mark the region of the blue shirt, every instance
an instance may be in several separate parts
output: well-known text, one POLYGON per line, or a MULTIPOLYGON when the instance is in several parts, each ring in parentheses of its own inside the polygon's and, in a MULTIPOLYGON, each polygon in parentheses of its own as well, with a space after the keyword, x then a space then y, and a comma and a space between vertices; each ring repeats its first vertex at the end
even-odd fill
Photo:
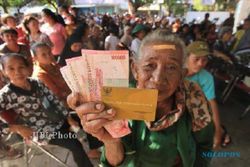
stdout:
POLYGON ((214 80, 213 76, 209 72, 204 69, 201 70, 197 73, 191 76, 186 77, 187 80, 195 82, 200 86, 205 95, 208 100, 216 99, 215 98, 215 93, 214 80))

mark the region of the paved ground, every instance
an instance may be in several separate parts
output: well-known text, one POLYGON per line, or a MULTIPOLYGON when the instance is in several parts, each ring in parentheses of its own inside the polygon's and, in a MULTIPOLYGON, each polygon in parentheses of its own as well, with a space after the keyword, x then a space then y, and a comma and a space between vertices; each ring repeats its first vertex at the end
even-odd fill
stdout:
MULTIPOLYGON (((224 166, 229 167, 250 167, 250 112, 243 120, 239 120, 239 116, 250 102, 250 98, 245 94, 243 94, 237 90, 232 93, 232 95, 225 104, 219 104, 220 109, 222 122, 227 128, 231 136, 233 141, 231 145, 226 148, 221 149, 217 151, 237 152, 240 154, 239 157, 225 157, 221 158, 217 157, 212 160, 212 167, 220 167, 224 166)), ((38 154, 40 155, 35 156, 32 162, 31 167, 60 167, 54 161, 43 154, 38 154)), ((24 167, 24 158, 19 159, 10 161, 0 161, 0 167, 24 167)), ((59 157, 64 159, 67 154, 67 150, 60 148, 50 148, 59 157)), ((75 165, 72 159, 71 153, 68 160, 69 167, 74 167, 75 165)), ((98 167, 98 160, 92 162, 98 167)), ((219 96, 220 91, 216 92, 219 96)), ((88 149, 85 144, 84 148, 88 149)), ((220 90, 220 87, 217 89, 220 90)))

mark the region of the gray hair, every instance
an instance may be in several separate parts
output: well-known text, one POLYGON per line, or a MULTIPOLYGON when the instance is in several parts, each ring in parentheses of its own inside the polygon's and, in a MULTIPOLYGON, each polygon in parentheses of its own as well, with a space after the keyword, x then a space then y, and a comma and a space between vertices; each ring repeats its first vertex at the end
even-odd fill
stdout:
POLYGON ((146 36, 143 40, 139 49, 139 51, 138 56, 134 56, 137 58, 138 61, 142 56, 143 52, 145 46, 149 44, 158 43, 169 43, 173 44, 178 47, 182 50, 183 62, 182 60, 183 65, 186 59, 187 53, 186 47, 183 41, 176 35, 175 35, 168 31, 164 30, 155 30, 146 36))
POLYGON ((34 58, 36 56, 36 52, 37 48, 47 47, 51 49, 51 46, 48 46, 50 45, 44 42, 38 42, 34 43, 31 47, 31 53, 34 58))

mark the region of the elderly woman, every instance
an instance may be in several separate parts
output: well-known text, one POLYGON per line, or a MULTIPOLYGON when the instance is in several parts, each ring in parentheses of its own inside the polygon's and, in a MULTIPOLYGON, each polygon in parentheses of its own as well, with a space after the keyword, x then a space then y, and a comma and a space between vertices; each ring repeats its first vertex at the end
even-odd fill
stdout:
POLYGON ((214 128, 208 103, 199 86, 188 81, 183 80, 182 69, 186 53, 184 44, 179 38, 162 30, 157 30, 144 38, 140 47, 138 59, 133 61, 131 65, 132 71, 134 76, 137 81, 137 89, 158 89, 158 96, 156 118, 154 122, 139 121, 131 120, 130 127, 132 133, 122 138, 112 138, 110 134, 105 130, 104 125, 111 123, 116 113, 115 109, 106 110, 104 102, 81 102, 81 97, 76 94, 71 94, 68 98, 68 104, 77 111, 84 129, 103 142, 105 146, 101 160, 104 166, 118 166, 143 167, 163 167, 182 166, 186 167, 199 166, 206 167, 210 161, 205 155, 212 148, 214 128))

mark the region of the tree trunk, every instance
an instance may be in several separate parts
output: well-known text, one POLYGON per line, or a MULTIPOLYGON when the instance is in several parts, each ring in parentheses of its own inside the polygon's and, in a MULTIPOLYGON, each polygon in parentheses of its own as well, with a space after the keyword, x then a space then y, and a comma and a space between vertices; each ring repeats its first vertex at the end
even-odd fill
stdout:
POLYGON ((128 0, 128 10, 129 14, 134 15, 136 12, 134 5, 135 4, 131 1, 133 0, 128 0))

